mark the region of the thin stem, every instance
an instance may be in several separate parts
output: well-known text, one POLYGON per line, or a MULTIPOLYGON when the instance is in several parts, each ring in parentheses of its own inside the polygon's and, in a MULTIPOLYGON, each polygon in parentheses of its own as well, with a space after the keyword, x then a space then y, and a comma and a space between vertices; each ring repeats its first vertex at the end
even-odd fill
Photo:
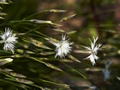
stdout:
POLYGON ((68 65, 60 60, 58 60, 66 66, 70 68, 81 76, 85 79, 88 80, 88 78, 81 72, 68 65))
POLYGON ((41 11, 31 15, 23 19, 24 20, 28 19, 36 15, 41 14, 39 13, 50 11, 48 10, 43 10, 45 11, 41 11))

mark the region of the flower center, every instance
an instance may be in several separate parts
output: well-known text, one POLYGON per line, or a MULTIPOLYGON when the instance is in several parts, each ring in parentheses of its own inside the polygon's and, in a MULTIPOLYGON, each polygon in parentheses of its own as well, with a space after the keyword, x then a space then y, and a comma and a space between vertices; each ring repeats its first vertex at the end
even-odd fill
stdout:
POLYGON ((92 54, 96 54, 96 51, 92 50, 91 51, 92 54))

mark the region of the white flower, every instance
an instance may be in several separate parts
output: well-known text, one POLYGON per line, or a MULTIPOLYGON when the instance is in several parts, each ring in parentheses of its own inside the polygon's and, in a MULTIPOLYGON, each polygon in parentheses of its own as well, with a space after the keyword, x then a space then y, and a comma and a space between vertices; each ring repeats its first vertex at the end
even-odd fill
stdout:
POLYGON ((17 37, 11 32, 13 31, 8 28, 5 28, 5 32, 1 35, 0 36, 2 40, 2 43, 4 43, 4 47, 2 48, 5 50, 9 50, 13 52, 14 54, 14 46, 15 48, 14 44, 18 41, 16 41, 17 37))
POLYGON ((105 68, 103 69, 102 70, 104 77, 104 81, 108 80, 110 78, 110 74, 109 67, 112 63, 113 62, 106 63, 105 61, 105 68))
POLYGON ((55 58, 58 56, 61 58, 65 57, 69 52, 70 54, 70 52, 72 49, 71 45, 74 43, 70 42, 69 43, 69 39, 66 39, 66 35, 62 35, 62 40, 56 43, 57 42, 52 42, 56 47, 56 51, 55 49, 56 53, 55 58))
POLYGON ((98 60, 99 58, 97 55, 98 49, 99 51, 102 44, 100 44, 96 45, 96 41, 98 40, 98 37, 96 38, 93 37, 93 43, 90 39, 91 45, 90 47, 84 46, 84 48, 88 50, 90 54, 87 58, 84 59, 90 59, 90 60, 94 66, 95 63, 95 60, 98 60))

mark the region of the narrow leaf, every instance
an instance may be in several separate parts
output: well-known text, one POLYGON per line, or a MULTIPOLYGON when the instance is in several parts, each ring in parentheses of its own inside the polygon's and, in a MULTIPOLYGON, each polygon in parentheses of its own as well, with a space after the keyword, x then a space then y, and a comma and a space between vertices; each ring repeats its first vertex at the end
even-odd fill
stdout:
POLYGON ((29 58, 39 62, 42 63, 47 66, 53 69, 58 71, 62 71, 63 70, 49 63, 41 61, 41 60, 36 58, 27 56, 29 58))
POLYGON ((60 22, 66 21, 67 20, 75 16, 77 14, 73 14, 73 15, 68 16, 61 19, 60 22))
POLYGON ((68 55, 68 57, 72 60, 76 62, 81 63, 81 61, 71 55, 68 55))
POLYGON ((38 24, 48 24, 56 26, 62 26, 59 24, 53 23, 52 21, 42 20, 33 19, 30 21, 38 24))
POLYGON ((0 12, 1 17, 2 16, 7 15, 6 13, 0 12))
POLYGON ((53 13, 60 12, 67 12, 65 10, 61 10, 55 9, 51 9, 47 11, 51 12, 55 12, 53 13))
POLYGON ((52 49, 48 47, 43 44, 43 42, 36 40, 32 38, 30 38, 31 43, 36 46, 39 47, 46 49, 47 49, 51 50, 52 49))
POLYGON ((0 4, 9 4, 9 3, 4 1, 0 1, 0 4))
POLYGON ((0 16, 0 19, 4 19, 4 18, 0 16))

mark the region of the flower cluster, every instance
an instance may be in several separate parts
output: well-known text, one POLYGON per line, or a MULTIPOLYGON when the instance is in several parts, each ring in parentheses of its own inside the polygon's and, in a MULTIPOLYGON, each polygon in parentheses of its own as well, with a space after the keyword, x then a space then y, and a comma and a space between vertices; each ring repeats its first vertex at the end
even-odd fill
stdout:
POLYGON ((74 43, 70 42, 69 43, 69 39, 66 39, 66 35, 62 35, 62 40, 58 42, 52 42, 56 47, 56 51, 55 49, 56 53, 55 57, 59 56, 61 58, 65 57, 69 52, 70 54, 70 52, 72 49, 71 45, 74 43))
MULTIPOLYGON (((62 35, 62 40, 60 41, 54 42, 56 41, 51 41, 53 45, 54 45, 56 46, 55 53, 56 51, 55 58, 58 57, 63 58, 69 54, 72 50, 72 46, 70 46, 74 43, 72 42, 70 42, 68 37, 68 40, 66 35, 62 35)), ((5 50, 9 50, 13 53, 14 53, 15 43, 16 43, 18 38, 17 38, 15 34, 13 34, 12 30, 8 28, 5 28, 5 32, 0 35, 0 36, 2 40, 1 39, 0 43, 4 43, 3 49, 5 50)), ((96 44, 96 43, 98 39, 98 36, 96 39, 94 36, 92 41, 90 38, 90 44, 91 42, 90 46, 84 46, 84 48, 88 51, 90 55, 84 59, 90 59, 90 60, 92 63, 93 66, 95 64, 95 60, 98 60, 99 58, 97 55, 99 49, 100 51, 101 47, 102 44, 96 44)), ((106 80, 110 78, 110 71, 108 69, 111 64, 111 62, 107 64, 105 62, 105 66, 106 65, 104 69, 102 69, 102 71, 104 75, 105 79, 103 80, 106 80)))
POLYGON ((96 38, 93 37, 93 43, 90 39, 91 45, 90 47, 84 46, 84 48, 88 50, 90 54, 86 59, 90 59, 90 60, 94 66, 95 63, 95 60, 98 60, 99 58, 97 55, 98 49, 99 51, 102 44, 100 44, 96 45, 96 41, 98 40, 98 37, 96 38))
POLYGON ((2 34, 0 36, 2 40, 1 43, 4 43, 4 47, 3 48, 4 50, 8 50, 12 51, 13 54, 14 52, 15 45, 14 47, 14 45, 17 41, 16 42, 17 38, 12 32, 13 31, 8 28, 5 28, 5 32, 2 34))

